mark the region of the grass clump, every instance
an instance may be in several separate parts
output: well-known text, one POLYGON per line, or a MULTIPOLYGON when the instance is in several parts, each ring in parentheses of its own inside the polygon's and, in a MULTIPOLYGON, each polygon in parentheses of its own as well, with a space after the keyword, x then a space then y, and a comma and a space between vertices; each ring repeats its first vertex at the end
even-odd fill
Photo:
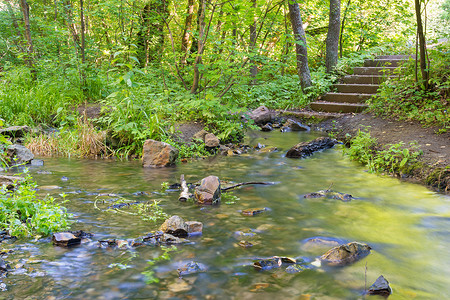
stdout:
POLYGON ((357 161, 367 166, 370 172, 378 173, 383 172, 388 172, 393 175, 410 174, 418 161, 418 157, 422 155, 422 151, 417 149, 417 145, 411 143, 407 148, 403 142, 395 144, 390 144, 386 145, 382 148, 379 147, 376 139, 371 137, 369 132, 359 131, 357 135, 350 140, 350 147, 345 149, 344 148, 344 153, 349 156, 351 160, 357 161))
POLYGON ((11 192, 4 188, 0 189, 0 229, 8 231, 11 236, 22 237, 41 235, 47 236, 51 233, 67 229, 70 224, 70 214, 67 213, 65 208, 58 204, 54 198, 48 196, 42 199, 37 198, 35 190, 37 186, 32 180, 29 175, 24 182, 15 190, 11 192))

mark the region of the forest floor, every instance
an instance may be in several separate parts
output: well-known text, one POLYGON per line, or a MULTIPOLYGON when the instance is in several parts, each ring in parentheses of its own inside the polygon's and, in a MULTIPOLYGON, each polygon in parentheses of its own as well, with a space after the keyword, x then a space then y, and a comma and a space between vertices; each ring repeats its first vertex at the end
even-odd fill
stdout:
POLYGON ((332 133, 340 140, 348 140, 348 133, 353 137, 357 134, 358 130, 370 132, 371 137, 376 138, 380 146, 395 144, 402 142, 406 145, 413 143, 417 143, 417 147, 424 152, 419 159, 418 167, 413 171, 412 175, 402 179, 410 181, 419 182, 441 192, 450 192, 450 132, 438 133, 438 128, 424 128, 417 122, 392 120, 380 118, 368 113, 361 113, 359 114, 346 114, 336 118, 326 120, 314 126, 314 129, 332 133))

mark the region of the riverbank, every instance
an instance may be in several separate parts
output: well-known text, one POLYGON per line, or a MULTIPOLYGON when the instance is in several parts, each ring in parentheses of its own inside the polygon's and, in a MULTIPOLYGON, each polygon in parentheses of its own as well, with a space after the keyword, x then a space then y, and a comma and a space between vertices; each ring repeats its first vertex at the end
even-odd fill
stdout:
POLYGON ((324 121, 314 126, 314 129, 326 132, 333 135, 339 140, 348 143, 351 138, 356 136, 359 130, 369 132, 371 137, 376 138, 378 145, 380 149, 387 145, 397 144, 402 142, 406 145, 417 142, 417 146, 423 153, 409 174, 402 174, 401 179, 426 185, 436 191, 446 193, 450 193, 450 132, 438 133, 438 129, 432 127, 424 128, 417 122, 405 121, 401 121, 390 119, 383 119, 368 113, 361 114, 347 114, 324 121))

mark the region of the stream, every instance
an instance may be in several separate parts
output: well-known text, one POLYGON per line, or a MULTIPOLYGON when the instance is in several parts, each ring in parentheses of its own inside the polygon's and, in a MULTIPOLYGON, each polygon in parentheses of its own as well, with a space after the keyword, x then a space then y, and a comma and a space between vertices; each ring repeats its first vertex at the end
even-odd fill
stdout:
MULTIPOLYGON (((279 151, 267 153, 255 151, 238 156, 225 157, 221 156, 180 164, 173 168, 157 169, 143 169, 140 161, 86 160, 59 158, 44 158, 44 167, 30 167, 29 171, 40 186, 58 185, 60 189, 38 191, 39 196, 49 194, 59 199, 62 192, 69 201, 64 204, 76 220, 71 229, 94 233, 93 242, 70 248, 54 247, 50 238, 32 240, 19 240, 12 244, 3 243, 1 248, 15 250, 6 259, 14 270, 3 280, 8 290, 0 293, 0 299, 275 299, 362 299, 364 292, 381 274, 389 281, 394 293, 388 299, 450 299, 450 198, 433 192, 420 185, 402 182, 394 178, 368 173, 365 167, 351 161, 343 155, 341 145, 318 153, 307 159, 285 159, 285 152, 297 143, 314 139, 319 133, 287 132, 250 132, 245 141, 252 146, 260 143, 270 147, 277 147, 279 151), (204 223, 203 235, 189 238, 190 243, 176 246, 177 250, 169 253, 170 260, 146 263, 162 253, 160 247, 144 246, 130 249, 98 248, 96 240, 136 238, 158 229, 164 220, 154 222, 142 220, 139 216, 102 211, 94 208, 99 193, 114 194, 135 201, 158 200, 165 213, 204 223), (332 268, 312 267, 300 273, 290 274, 282 268, 259 272, 251 265, 258 259, 279 256, 301 258, 308 264, 327 251, 305 247, 305 240, 317 236, 335 239, 346 243, 356 241, 370 245, 372 250, 370 255, 349 266, 332 268), (190 202, 182 203, 178 201, 179 192, 161 193, 161 183, 177 183, 182 173, 188 182, 195 182, 209 175, 218 176, 221 180, 234 182, 269 181, 275 185, 249 185, 230 192, 240 199, 232 203, 202 207, 190 202), (307 199, 304 194, 326 189, 332 185, 332 190, 353 195, 357 199, 347 202, 330 199, 307 199), (208 271, 179 278, 177 269, 191 260, 203 264, 208 271), (253 216, 243 216, 241 209, 268 208, 263 213, 253 216), (160 282, 148 283, 144 272, 150 271, 160 282), (244 248, 237 244, 242 240, 250 241, 254 247, 244 248)), ((103 199, 117 198, 112 195, 103 199)))

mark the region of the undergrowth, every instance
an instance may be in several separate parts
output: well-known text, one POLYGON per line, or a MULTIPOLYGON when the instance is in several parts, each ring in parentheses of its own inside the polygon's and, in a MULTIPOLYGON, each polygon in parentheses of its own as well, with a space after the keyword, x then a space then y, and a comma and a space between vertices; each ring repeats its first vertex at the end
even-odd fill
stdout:
POLYGON ((412 143, 407 146, 402 142, 395 144, 390 144, 386 145, 382 148, 379 147, 376 139, 371 137, 370 133, 362 131, 358 131, 358 134, 350 140, 350 147, 344 149, 344 153, 349 156, 350 159, 357 161, 367 166, 370 172, 380 173, 381 172, 388 172, 393 175, 410 174, 418 160, 418 156, 422 155, 422 151, 418 149, 416 144, 412 143))
POLYGON ((70 216, 62 206, 53 198, 48 196, 42 199, 38 198, 35 193, 37 185, 32 181, 29 175, 24 182, 20 184, 16 190, 12 191, 8 191, 4 188, 0 189, 0 229, 8 231, 11 236, 21 237, 41 235, 48 235, 53 232, 67 229, 70 224, 70 216))
POLYGON ((370 110, 380 116, 393 117, 402 120, 415 120, 420 122, 425 126, 435 126, 439 127, 437 133, 443 133, 450 130, 450 104, 449 100, 450 94, 450 43, 438 46, 434 49, 429 49, 430 62, 431 66, 430 71, 430 89, 426 90, 421 86, 419 70, 419 81, 417 82, 415 76, 415 61, 411 59, 402 65, 402 68, 397 68, 394 76, 389 78, 385 82, 381 84, 377 94, 370 102, 370 110))

